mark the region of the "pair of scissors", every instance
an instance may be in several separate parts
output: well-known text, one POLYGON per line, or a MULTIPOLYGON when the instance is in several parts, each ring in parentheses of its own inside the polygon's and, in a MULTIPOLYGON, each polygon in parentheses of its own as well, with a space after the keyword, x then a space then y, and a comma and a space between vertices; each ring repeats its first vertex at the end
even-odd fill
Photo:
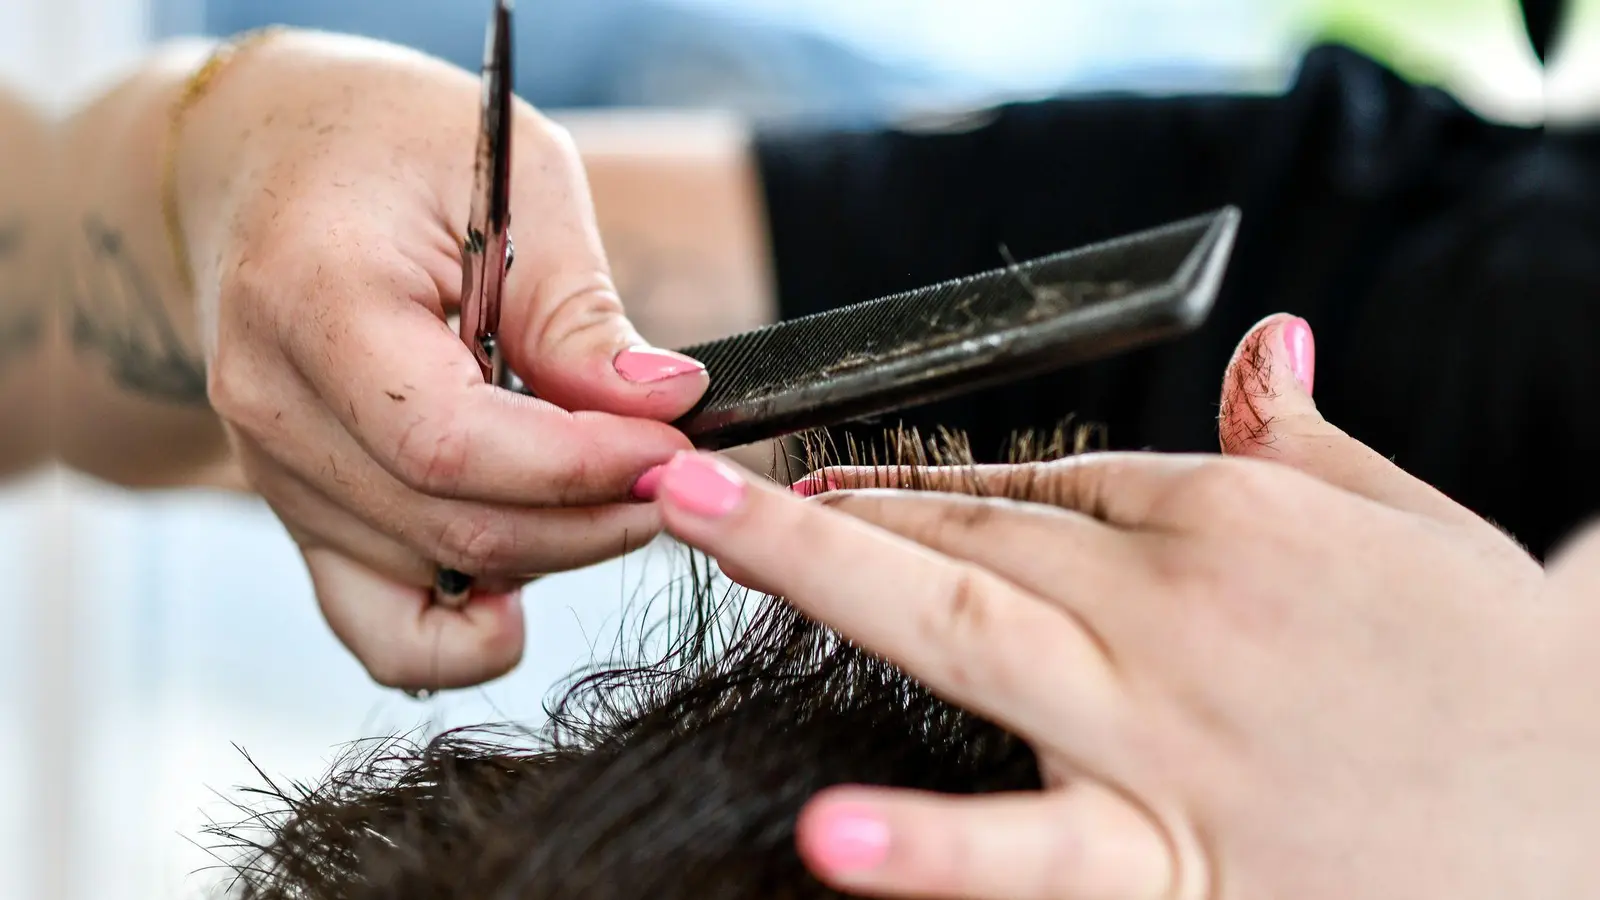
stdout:
MULTIPOLYGON (((480 123, 475 159, 474 185, 467 229, 462 242, 462 281, 459 329, 461 338, 475 358, 487 383, 510 390, 519 389, 507 368, 497 340, 506 278, 514 259, 514 248, 509 232, 513 93, 511 0, 496 0, 487 33, 482 75, 480 123)), ((458 609, 468 601, 473 587, 473 576, 441 566, 436 574, 433 596, 435 604, 458 609)))

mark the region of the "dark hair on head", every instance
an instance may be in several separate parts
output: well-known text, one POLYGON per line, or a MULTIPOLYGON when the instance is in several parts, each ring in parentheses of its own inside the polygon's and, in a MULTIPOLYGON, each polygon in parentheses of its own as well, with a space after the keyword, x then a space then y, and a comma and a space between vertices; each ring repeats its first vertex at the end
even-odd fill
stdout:
MULTIPOLYGON (((664 635, 643 631, 631 658, 576 676, 548 709, 548 721, 539 729, 489 728, 447 733, 422 746, 395 740, 373 741, 349 755, 319 784, 254 789, 271 807, 215 834, 243 856, 232 864, 231 896, 246 900, 806 900, 843 896, 809 876, 794 847, 794 826, 801 808, 819 789, 842 783, 882 785, 960 794, 1038 789, 1041 778, 1033 752, 1010 732, 940 700, 904 673, 771 597, 747 597, 740 588, 717 592, 706 560, 691 553, 687 576, 669 598, 664 635)), ((916 490, 916 475, 887 467, 927 463, 960 464, 970 457, 962 441, 946 434, 930 442, 902 432, 886 443, 888 456, 863 458, 854 446, 842 454, 813 437, 807 457, 884 467, 884 481, 916 490)), ((1075 447, 1057 436, 1019 439, 1016 457, 1040 461, 1083 448, 1083 431, 1075 447)), ((1015 481, 999 491, 1020 497, 1028 485, 1015 481)), ((967 492, 987 492, 974 480, 967 492)))

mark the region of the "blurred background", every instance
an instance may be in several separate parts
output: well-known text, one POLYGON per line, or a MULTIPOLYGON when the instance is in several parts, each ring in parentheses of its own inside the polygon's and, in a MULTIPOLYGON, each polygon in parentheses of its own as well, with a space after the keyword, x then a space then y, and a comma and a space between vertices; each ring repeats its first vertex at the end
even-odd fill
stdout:
MULTIPOLYGON (((0 809, 0 897, 197 898, 216 884, 201 831, 209 817, 236 817, 220 796, 255 780, 239 749, 276 777, 313 780, 347 741, 379 734, 509 719, 537 723, 547 691, 563 675, 612 646, 624 601, 659 590, 673 571, 673 556, 660 550, 541 582, 527 593, 531 642, 523 669, 495 685, 418 704, 372 686, 321 623, 296 551, 264 506, 217 496, 129 497, 91 484, 44 479, 6 489, 0 501, 0 584, 7 585, 0 756, 21 800, 0 809)), ((1341 40, 1384 59, 1412 78, 1447 86, 1489 116, 1524 121, 1539 117, 1542 90, 1511 0, 524 0, 518 10, 518 91, 544 108, 718 107, 765 119, 867 123, 914 111, 1056 92, 1277 91, 1287 83, 1303 50, 1314 40, 1341 40)), ((0 4, 0 77, 59 109, 78 102, 160 39, 189 34, 221 35, 274 22, 362 33, 415 46, 475 69, 481 52, 487 0, 3 0, 0 4)))

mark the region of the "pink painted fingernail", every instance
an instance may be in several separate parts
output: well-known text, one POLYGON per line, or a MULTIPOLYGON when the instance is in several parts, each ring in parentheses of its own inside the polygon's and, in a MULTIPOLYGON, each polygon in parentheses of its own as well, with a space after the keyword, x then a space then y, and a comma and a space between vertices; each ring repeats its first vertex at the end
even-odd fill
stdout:
POLYGON ((637 479, 632 489, 632 495, 635 499, 648 502, 655 501, 661 479, 666 469, 668 464, 660 464, 648 470, 637 479))
POLYGON ((813 827, 808 844, 809 854, 816 865, 834 874, 854 874, 877 868, 887 860, 890 847, 890 830, 887 822, 869 810, 858 807, 843 806, 825 812, 813 827))
POLYGON ((685 452, 678 455, 667 467, 657 485, 657 495, 688 513, 704 518, 718 519, 727 516, 739 506, 747 490, 746 482, 739 472, 720 460, 707 454, 685 452))
POLYGON ((1295 376, 1309 395, 1313 391, 1315 368, 1315 344, 1311 327, 1306 320, 1297 317, 1287 321, 1282 332, 1290 367, 1295 376))
POLYGON ((635 347, 624 350, 613 360, 617 372, 626 380, 636 383, 655 383, 688 374, 705 371, 704 365, 690 357, 671 351, 648 347, 635 347))
POLYGON ((791 490, 800 497, 810 497, 837 489, 837 484, 831 479, 815 473, 808 475, 791 485, 791 490))

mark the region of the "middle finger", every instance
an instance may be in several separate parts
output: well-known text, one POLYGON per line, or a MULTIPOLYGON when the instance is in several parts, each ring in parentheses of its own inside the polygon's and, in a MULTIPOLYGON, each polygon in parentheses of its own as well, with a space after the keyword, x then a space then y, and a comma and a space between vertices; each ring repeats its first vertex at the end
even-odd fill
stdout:
POLYGON ((642 503, 556 508, 532 508, 436 498, 409 489, 372 460, 325 409, 308 398, 297 406, 296 422, 275 421, 250 437, 260 451, 290 473, 371 528, 406 545, 433 562, 476 576, 505 577, 564 571, 600 562, 647 543, 660 531, 659 515, 651 505, 642 503))
POLYGON ((657 491, 671 533, 729 566, 759 574, 760 580, 799 609, 895 663, 950 700, 996 720, 1024 737, 1091 752, 1094 761, 1104 761, 1119 694, 1117 679, 1098 641, 1075 619, 983 567, 955 560, 919 543, 745 476, 709 454, 682 454, 662 473, 657 491))
POLYGON ((1081 513, 1039 503, 919 491, 869 490, 828 493, 814 500, 960 561, 976 564, 1073 615, 1088 617, 1079 622, 1085 633, 1105 647, 1106 641, 1089 619, 1100 621, 1130 590, 1130 574, 1142 561, 1132 542, 1138 537, 1117 531, 1081 513))

